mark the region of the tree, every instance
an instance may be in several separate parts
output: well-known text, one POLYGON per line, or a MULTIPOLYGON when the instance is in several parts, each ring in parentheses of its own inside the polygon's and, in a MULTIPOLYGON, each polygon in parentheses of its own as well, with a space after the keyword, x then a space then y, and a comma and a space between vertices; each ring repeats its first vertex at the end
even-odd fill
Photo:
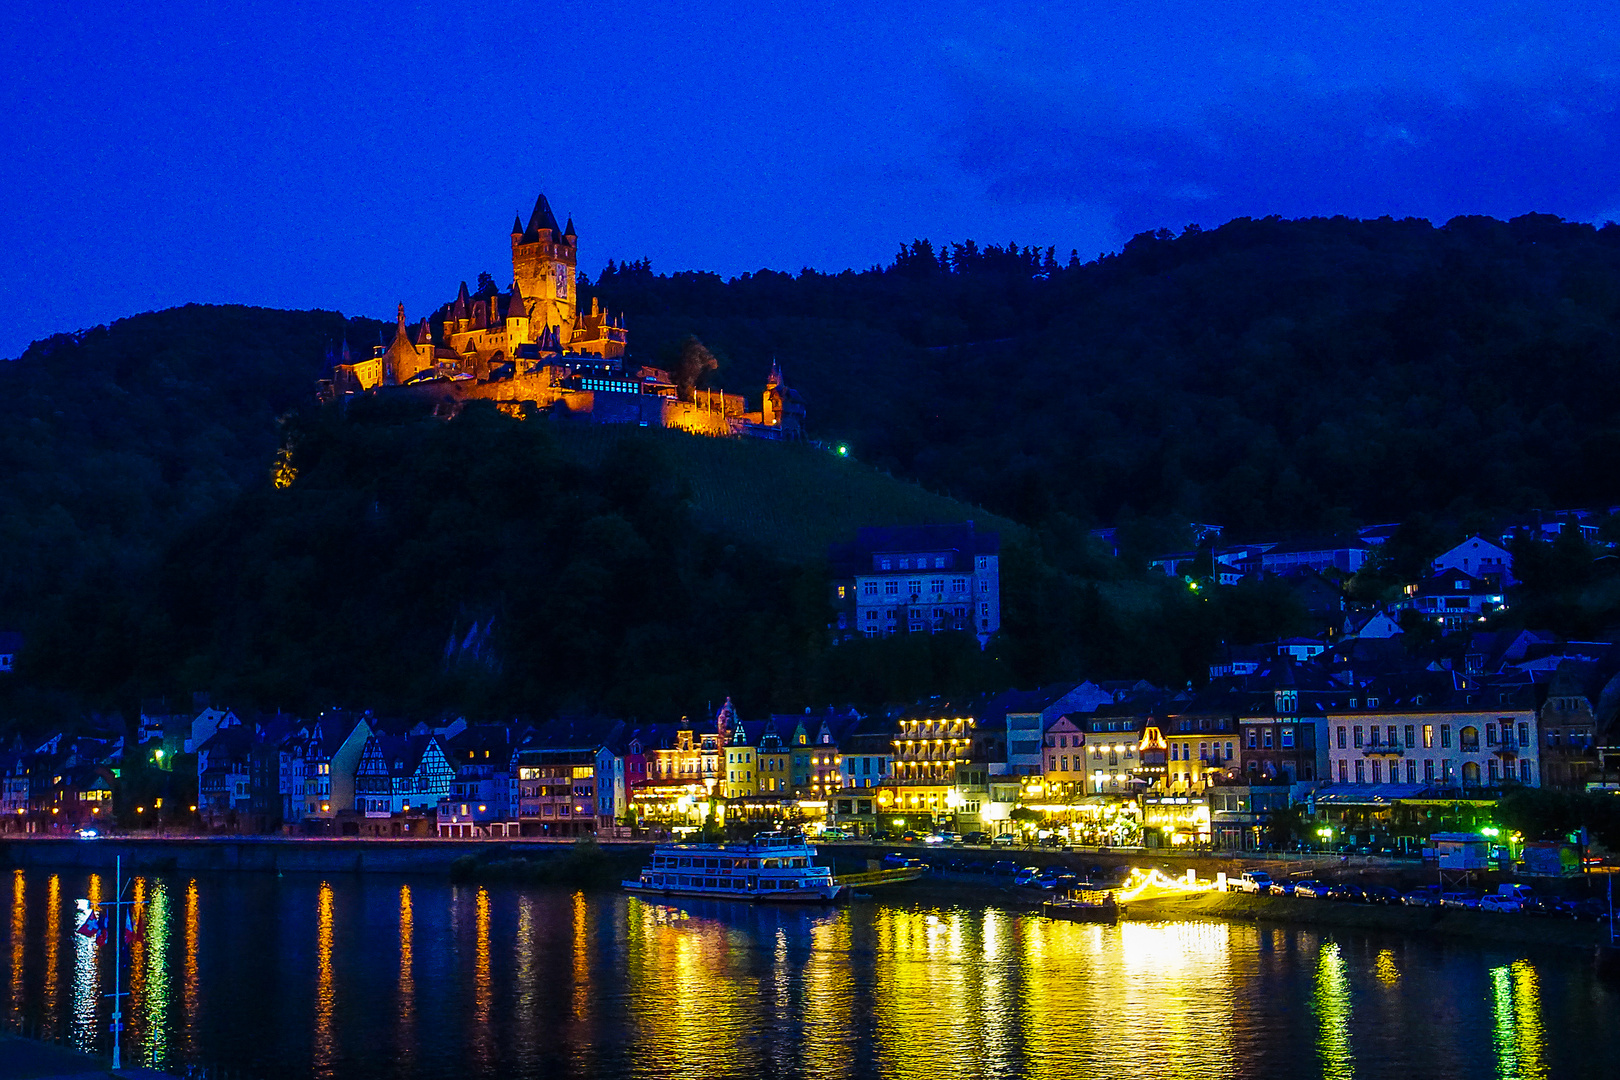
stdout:
POLYGON ((688 335, 681 343, 675 369, 672 373, 681 401, 694 401, 696 386, 703 377, 719 368, 719 363, 712 353, 694 336, 688 335))

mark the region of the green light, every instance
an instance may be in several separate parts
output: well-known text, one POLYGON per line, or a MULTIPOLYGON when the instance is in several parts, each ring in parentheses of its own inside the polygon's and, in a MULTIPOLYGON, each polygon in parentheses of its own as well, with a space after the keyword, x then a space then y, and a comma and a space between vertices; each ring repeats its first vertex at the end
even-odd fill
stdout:
POLYGON ((847 445, 841 444, 837 447, 837 454, 841 457, 847 457, 849 452, 847 445))
POLYGON ((164 756, 164 751, 161 749, 157 749, 155 752, 155 756, 156 760, 161 761, 164 756))

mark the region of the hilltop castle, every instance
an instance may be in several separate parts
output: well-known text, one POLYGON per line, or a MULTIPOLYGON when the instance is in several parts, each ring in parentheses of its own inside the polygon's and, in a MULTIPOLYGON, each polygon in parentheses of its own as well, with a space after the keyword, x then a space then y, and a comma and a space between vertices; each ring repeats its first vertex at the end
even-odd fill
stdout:
POLYGON ((679 387, 668 370, 625 364, 627 337, 623 316, 602 311, 594 297, 587 313, 576 306, 578 238, 571 218, 560 228, 546 196, 541 193, 526 224, 515 216, 511 232, 512 284, 507 294, 488 286, 474 295, 463 281, 456 298, 410 329, 401 303, 392 343, 377 346, 369 359, 354 360, 346 345, 334 362, 331 378, 320 382, 321 399, 340 401, 371 393, 413 393, 452 406, 467 399, 491 399, 516 416, 544 410, 601 423, 626 423, 675 428, 702 434, 790 439, 803 437, 803 403, 774 362, 757 410, 749 410, 743 395, 679 387))

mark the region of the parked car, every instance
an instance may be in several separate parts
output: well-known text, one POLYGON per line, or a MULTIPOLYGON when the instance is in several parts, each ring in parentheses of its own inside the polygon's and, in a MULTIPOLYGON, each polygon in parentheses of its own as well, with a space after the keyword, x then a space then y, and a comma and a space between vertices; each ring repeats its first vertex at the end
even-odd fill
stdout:
POLYGON ((1448 908, 1473 909, 1478 909, 1480 902, 1480 894, 1472 890, 1461 890, 1442 893, 1440 906, 1448 908))
POLYGON ((1006 846, 1013 846, 1017 844, 1018 838, 1015 833, 1008 832, 999 834, 993 838, 991 842, 993 846, 1001 847, 1006 846))
POLYGON ((875 842, 883 842, 891 840, 891 835, 886 831, 877 831, 872 834, 871 839, 875 842))
POLYGON ((1336 883, 1329 887, 1327 895, 1329 899, 1353 902, 1365 902, 1365 891, 1358 885, 1351 883, 1336 883))
POLYGON ((1441 905, 1441 896, 1437 887, 1430 886, 1410 891, 1401 896, 1401 903, 1407 906, 1422 907, 1436 907, 1441 905))
POLYGON ((1268 894, 1271 890, 1272 882, 1268 873, 1264 871, 1244 871, 1235 878, 1227 878, 1227 891, 1233 891, 1257 894, 1268 894))
POLYGON ((1058 834, 1054 833, 1040 839, 1040 846, 1050 848, 1059 848, 1065 846, 1065 841, 1058 834))
POLYGON ((908 830, 901 833, 899 838, 901 842, 912 843, 918 842, 919 838, 919 834, 912 830, 908 830))
POLYGON ((839 828, 827 828, 822 831, 820 835, 820 839, 825 840, 848 840, 853 838, 851 834, 847 831, 839 828))
POLYGON ((1388 886, 1372 885, 1364 888, 1365 901, 1369 903, 1387 905, 1395 905, 1401 903, 1401 895, 1393 888, 1388 886))
POLYGON ((1041 872, 1037 867, 1024 867, 1016 873, 1013 885, 1033 887, 1038 886, 1041 872))
POLYGON ((1289 896, 1295 896, 1296 882, 1290 879, 1283 879, 1272 881, 1272 892, 1278 894, 1289 896))
POLYGON ((996 862, 992 866, 990 872, 997 875, 1016 875, 1019 869, 1016 863, 1008 860, 1004 860, 996 862))
POLYGON ((968 844, 977 845, 984 845, 990 843, 990 837, 988 833, 981 831, 972 831, 963 835, 963 841, 968 844))
POLYGON ((1532 915, 1562 917, 1572 917, 1575 906, 1560 897, 1548 895, 1532 896, 1523 902, 1522 908, 1525 913, 1532 915))
POLYGON ((1062 891, 1076 887, 1079 883, 1079 876, 1070 871, 1062 870, 1051 876, 1043 875, 1040 881, 1042 889, 1062 891))
POLYGON ((1478 903, 1479 910, 1483 911, 1503 913, 1516 913, 1522 910, 1522 902, 1513 897, 1493 894, 1482 897, 1478 903))
POLYGON ((1610 917, 1610 908, 1608 900, 1604 898, 1593 897, 1578 901, 1573 904, 1571 914, 1577 921, 1588 921, 1601 922, 1608 921, 1610 917))
POLYGON ((1324 898, 1329 894, 1330 886, 1325 883, 1313 880, 1307 880, 1296 883, 1294 893, 1296 897, 1311 898, 1324 898))
POLYGON ((884 857, 882 861, 882 868, 889 869, 903 867, 916 860, 913 859, 900 852, 889 852, 884 857))

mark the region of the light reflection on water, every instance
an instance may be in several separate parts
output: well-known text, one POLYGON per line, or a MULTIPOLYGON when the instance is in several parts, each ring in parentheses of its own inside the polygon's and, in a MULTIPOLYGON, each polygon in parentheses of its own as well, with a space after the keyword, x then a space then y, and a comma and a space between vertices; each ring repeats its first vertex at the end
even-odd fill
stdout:
MULTIPOLYGON (((226 876, 138 878, 145 933, 125 957, 131 995, 125 1053, 144 1064, 221 1063, 258 1077, 719 1077, 910 1078, 1152 1075, 1156 1078, 1317 1075, 1344 1079, 1605 1076, 1601 1055, 1588 1052, 1620 1016, 1620 996, 1592 976, 1577 953, 1515 954, 1486 946, 1217 923, 1070 925, 997 909, 867 905, 842 909, 753 907, 721 903, 657 904, 615 895, 356 877, 337 880, 226 876)), ((7 978, 14 1015, 46 1026, 80 1045, 105 1050, 111 951, 71 932, 74 897, 100 898, 101 879, 17 871, 11 878, 7 978), (59 979, 71 1000, 55 1004, 59 979)))

